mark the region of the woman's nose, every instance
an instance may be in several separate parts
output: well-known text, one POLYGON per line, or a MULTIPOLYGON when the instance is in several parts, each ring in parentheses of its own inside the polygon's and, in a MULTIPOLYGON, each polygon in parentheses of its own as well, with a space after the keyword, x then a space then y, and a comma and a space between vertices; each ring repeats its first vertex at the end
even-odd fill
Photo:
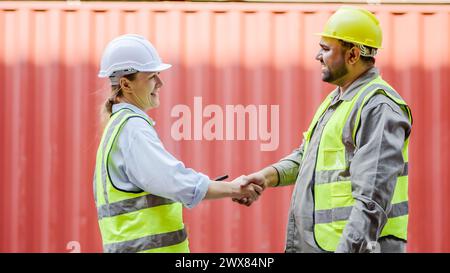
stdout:
POLYGON ((156 76, 156 82, 157 80, 156 86, 159 88, 163 86, 164 84, 160 77, 158 76, 156 76))

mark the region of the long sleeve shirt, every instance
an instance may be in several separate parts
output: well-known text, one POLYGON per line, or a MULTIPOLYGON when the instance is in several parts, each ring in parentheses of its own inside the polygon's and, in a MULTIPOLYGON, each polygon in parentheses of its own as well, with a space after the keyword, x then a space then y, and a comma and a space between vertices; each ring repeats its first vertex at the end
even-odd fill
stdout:
MULTIPOLYGON (((186 167, 182 162, 178 160, 165 149, 154 128, 147 123, 144 119, 138 118, 131 118, 126 123, 119 134, 117 142, 111 152, 111 157, 108 167, 113 185, 117 188, 122 190, 135 192, 141 190, 182 203, 186 207, 191 208, 198 204, 205 196, 210 182, 209 177, 192 169, 186 167)), ((126 103, 113 104, 113 114, 123 108, 127 108, 138 114, 146 116, 151 120, 146 113, 133 105, 126 103)))
MULTIPOLYGON (((368 100, 367 104, 362 108, 360 127, 357 132, 356 139, 356 149, 350 164, 350 174, 352 186, 352 193, 355 203, 337 248, 336 252, 367 252, 369 243, 378 241, 382 252, 404 252, 406 242, 393 237, 378 238, 386 222, 398 174, 402 172, 404 165, 402 150, 404 142, 410 133, 411 127, 408 116, 398 105, 384 95, 378 94, 368 100)), ((314 236, 314 174, 318 148, 323 128, 342 100, 349 100, 354 97, 360 88, 379 75, 377 68, 372 68, 351 84, 343 94, 339 94, 339 89, 334 90, 335 95, 330 106, 319 120, 311 138, 307 152, 303 148, 303 144, 273 166, 278 171, 279 179, 279 186, 295 184, 289 214, 286 239, 286 252, 325 252, 318 245, 314 236)))

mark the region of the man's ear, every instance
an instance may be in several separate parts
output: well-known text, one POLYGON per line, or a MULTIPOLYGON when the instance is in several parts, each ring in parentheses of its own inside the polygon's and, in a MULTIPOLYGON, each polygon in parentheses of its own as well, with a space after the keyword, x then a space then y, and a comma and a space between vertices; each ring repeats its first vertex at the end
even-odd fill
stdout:
POLYGON ((128 93, 132 92, 131 91, 130 85, 130 81, 126 78, 125 77, 121 77, 119 80, 119 84, 121 88, 122 91, 128 93))
POLYGON ((360 50, 358 47, 355 46, 348 50, 347 51, 348 64, 353 65, 357 63, 360 58, 361 51, 360 50))

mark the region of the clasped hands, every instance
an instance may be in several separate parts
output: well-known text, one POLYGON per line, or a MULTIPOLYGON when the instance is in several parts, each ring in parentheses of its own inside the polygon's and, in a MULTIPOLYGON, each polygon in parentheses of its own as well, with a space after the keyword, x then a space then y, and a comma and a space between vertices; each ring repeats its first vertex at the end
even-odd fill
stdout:
POLYGON ((267 186, 266 178, 261 173, 256 173, 246 176, 244 175, 237 178, 230 182, 236 187, 233 187, 234 191, 232 195, 232 199, 233 201, 246 206, 249 206, 258 199, 267 186))

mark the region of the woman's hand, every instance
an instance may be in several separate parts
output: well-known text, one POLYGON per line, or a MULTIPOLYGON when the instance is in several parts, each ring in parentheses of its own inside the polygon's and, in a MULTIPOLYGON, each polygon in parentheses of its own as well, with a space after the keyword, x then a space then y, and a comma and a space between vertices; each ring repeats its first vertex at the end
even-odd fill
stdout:
POLYGON ((263 190, 263 185, 259 185, 255 183, 250 180, 245 176, 241 176, 230 182, 210 181, 209 187, 204 199, 215 199, 219 198, 230 197, 236 199, 242 199, 254 201, 258 199, 263 190))
POLYGON ((259 196, 262 192, 264 188, 263 184, 258 184, 259 181, 254 181, 246 176, 240 176, 231 182, 233 191, 231 197, 235 199, 242 199, 244 198, 252 200, 252 202, 257 200, 259 196), (256 182, 258 183, 253 183, 256 182))

